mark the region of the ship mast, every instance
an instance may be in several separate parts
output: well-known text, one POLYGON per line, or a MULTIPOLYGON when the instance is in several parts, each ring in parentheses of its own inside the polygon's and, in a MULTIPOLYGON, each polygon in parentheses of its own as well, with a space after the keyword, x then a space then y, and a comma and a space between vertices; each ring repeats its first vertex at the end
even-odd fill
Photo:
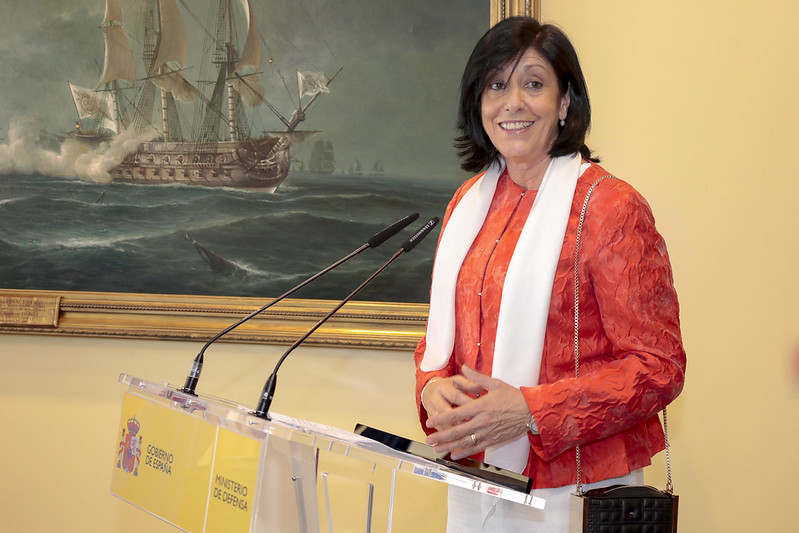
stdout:
POLYGON ((165 141, 179 136, 178 132, 172 129, 172 124, 179 128, 175 108, 175 100, 191 103, 195 101, 199 95, 198 90, 186 80, 182 70, 186 60, 186 34, 181 15, 175 0, 158 0, 157 5, 157 10, 159 26, 153 62, 150 67, 149 75, 154 83, 161 88, 161 101, 163 124, 163 137, 165 141), (170 115, 175 115, 174 119, 170 120, 170 115))
POLYGON ((263 89, 259 82, 257 70, 260 62, 260 35, 250 0, 243 0, 242 4, 245 10, 246 20, 246 38, 240 56, 234 43, 236 32, 232 2, 228 1, 228 39, 226 43, 227 55, 227 71, 228 110, 231 140, 239 140, 244 136, 249 137, 249 127, 241 105, 256 107, 263 103, 263 89))
POLYGON ((111 102, 112 121, 116 128, 116 132, 120 133, 124 126, 118 97, 119 89, 118 81, 123 80, 129 82, 132 86, 135 82, 135 62, 132 50, 123 29, 122 20, 122 9, 120 0, 106 0, 106 5, 104 17, 101 27, 104 36, 105 52, 103 72, 97 86, 97 90, 104 88, 109 91, 111 102))
MULTIPOLYGON (((226 71, 227 76, 231 75, 236 61, 235 52, 233 41, 234 36, 232 3, 228 2, 227 6, 228 38, 225 44, 225 48, 227 52, 227 62, 222 66, 226 71)), ((229 133, 231 141, 237 141, 238 139, 236 114, 237 116, 236 94, 232 81, 228 81, 226 85, 227 89, 229 124, 229 133)))
POLYGON ((309 73, 314 89, 307 92, 300 91, 298 105, 289 120, 283 116, 276 107, 264 98, 264 89, 259 83, 260 45, 260 36, 251 0, 241 0, 245 12, 247 25, 245 42, 240 54, 236 47, 235 40, 237 32, 234 9, 232 0, 220 0, 216 25, 216 54, 214 62, 219 65, 218 75, 213 94, 208 103, 201 138, 208 139, 219 138, 219 121, 223 104, 224 93, 227 99, 227 117, 229 136, 232 141, 249 138, 249 124, 245 119, 243 105, 248 107, 267 106, 286 127, 286 132, 292 133, 301 122, 305 120, 307 111, 321 92, 327 92, 327 85, 335 78, 338 73, 328 80, 321 74, 309 73), (310 101, 303 107, 301 100, 304 95, 311 95, 310 101))
MULTIPOLYGON (((162 139, 165 141, 169 141, 171 137, 169 125, 168 100, 168 91, 161 85, 160 91, 162 126, 162 139)), ((161 2, 157 0, 156 3, 157 20, 159 21, 158 34, 157 32, 158 38, 156 48, 156 56, 160 46, 162 33, 164 28, 161 2)), ((164 64, 157 67, 157 73, 162 75, 165 74, 165 64, 164 64)))

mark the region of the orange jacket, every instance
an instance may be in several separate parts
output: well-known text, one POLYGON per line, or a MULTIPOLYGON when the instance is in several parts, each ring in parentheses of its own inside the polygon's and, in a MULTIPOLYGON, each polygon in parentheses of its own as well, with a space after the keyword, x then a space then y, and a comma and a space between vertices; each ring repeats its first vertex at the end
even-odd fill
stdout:
MULTIPOLYGON (((573 340, 574 282, 573 264, 577 224, 584 199, 592 183, 608 172, 593 163, 578 180, 560 259, 554 280, 538 386, 521 388, 539 429, 539 435, 528 434, 531 448, 524 474, 532 478, 536 489, 576 484, 575 445, 581 445, 583 482, 593 482, 622 475, 651 463, 651 457, 664 448, 664 437, 657 414, 682 391, 686 361, 679 328, 679 308, 665 243, 656 229, 652 212, 643 197, 628 184, 618 179, 605 179, 593 192, 583 225, 580 256, 580 378, 574 378, 573 340)), ((500 297, 507 266, 535 195, 533 191, 525 193, 505 175, 501 177, 487 218, 461 268, 456 293, 456 342, 448 366, 437 372, 423 372, 417 369, 426 348, 423 337, 416 350, 418 409, 424 431, 427 415, 418 398, 430 377, 455 375, 464 363, 490 376, 500 297)), ((468 189, 479 179, 476 175, 458 190, 445 212, 445 226, 452 211, 468 189)))

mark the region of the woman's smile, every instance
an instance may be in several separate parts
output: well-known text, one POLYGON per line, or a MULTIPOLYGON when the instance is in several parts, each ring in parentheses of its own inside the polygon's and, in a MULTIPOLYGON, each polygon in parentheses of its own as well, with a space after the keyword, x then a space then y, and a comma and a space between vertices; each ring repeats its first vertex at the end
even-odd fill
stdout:
POLYGON ((500 125, 501 128, 507 131, 514 132, 518 132, 531 126, 535 123, 531 121, 523 121, 525 122, 517 121, 511 121, 509 122, 501 122, 500 125))

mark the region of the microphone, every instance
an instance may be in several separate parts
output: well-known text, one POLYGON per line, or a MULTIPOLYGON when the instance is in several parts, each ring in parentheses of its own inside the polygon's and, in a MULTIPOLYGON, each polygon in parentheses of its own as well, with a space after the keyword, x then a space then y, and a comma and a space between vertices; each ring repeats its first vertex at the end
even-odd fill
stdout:
POLYGON ((246 316, 223 330, 208 341, 202 348, 194 360, 181 391, 196 396, 195 390, 201 373, 204 361, 204 353, 209 346, 221 337, 285 298, 362 252, 368 249, 377 247, 416 220, 420 214, 413 213, 397 221, 375 234, 365 243, 339 260, 290 289, 264 306, 252 312, 246 316))
POLYGON ((296 341, 292 345, 279 359, 272 373, 263 387, 256 410, 253 414, 261 419, 271 420, 268 412, 274 397, 278 370, 288 355, 303 342, 335 313, 355 296, 401 255, 410 251, 423 240, 438 223, 439 219, 435 217, 425 224, 406 240, 392 257, 363 282, 321 319, 306 333, 296 341))

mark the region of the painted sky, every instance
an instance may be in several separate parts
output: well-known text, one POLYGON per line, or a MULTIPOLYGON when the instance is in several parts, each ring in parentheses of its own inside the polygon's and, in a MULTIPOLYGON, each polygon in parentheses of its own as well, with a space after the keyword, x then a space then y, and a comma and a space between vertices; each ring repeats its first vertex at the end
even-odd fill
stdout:
MULTIPOLYGON (((296 70, 322 71, 330 76, 342 67, 342 71, 330 86, 331 93, 322 96, 312 107, 304 128, 322 131, 317 136, 334 142, 338 166, 344 170, 358 158, 366 168, 380 158, 388 174, 400 174, 463 178, 452 143, 455 133, 455 116, 460 75, 470 50, 489 25, 489 2, 485 0, 253 0, 265 45, 261 58, 262 81, 272 102, 288 117, 296 98, 296 70)), ((66 81, 91 88, 99 81, 104 42, 99 28, 104 12, 104 0, 38 0, 34 2, 0 0, 0 65, 4 74, 0 79, 0 135, 8 143, 10 125, 23 119, 33 119, 51 132, 70 131, 76 118, 66 81)), ((184 18, 189 37, 188 79, 194 83, 208 76, 210 71, 192 65, 201 54, 203 34, 194 18, 206 22, 210 0, 181 0, 191 13, 184 18)), ((126 29, 134 42, 136 26, 134 13, 143 0, 123 0, 126 29)), ((278 130, 281 123, 265 110, 258 127, 278 130)), ((296 147, 294 155, 305 160, 311 142, 296 147)), ((190 106, 180 112, 192 115, 190 106)))

